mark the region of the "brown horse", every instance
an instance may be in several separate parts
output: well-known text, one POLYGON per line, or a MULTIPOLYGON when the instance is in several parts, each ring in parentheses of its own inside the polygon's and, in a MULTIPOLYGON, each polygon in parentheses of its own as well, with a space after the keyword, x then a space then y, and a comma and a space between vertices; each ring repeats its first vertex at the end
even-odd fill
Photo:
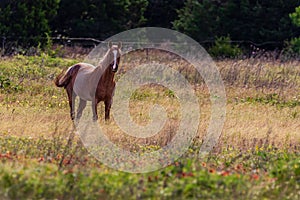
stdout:
POLYGON ((105 107, 105 120, 109 119, 111 104, 112 106, 112 99, 114 94, 115 86, 114 76, 117 71, 120 60, 121 54, 121 44, 119 41, 118 45, 113 45, 109 41, 109 48, 107 52, 101 62, 96 67, 92 65, 85 63, 79 63, 69 67, 67 71, 62 73, 56 77, 55 81, 56 87, 64 87, 67 92, 69 102, 71 119, 74 120, 75 118, 75 108, 74 104, 76 96, 79 96, 80 100, 76 118, 79 119, 82 115, 83 110, 86 106, 87 101, 92 101, 93 120, 97 121, 98 117, 97 110, 97 106, 100 101, 104 101, 105 107))

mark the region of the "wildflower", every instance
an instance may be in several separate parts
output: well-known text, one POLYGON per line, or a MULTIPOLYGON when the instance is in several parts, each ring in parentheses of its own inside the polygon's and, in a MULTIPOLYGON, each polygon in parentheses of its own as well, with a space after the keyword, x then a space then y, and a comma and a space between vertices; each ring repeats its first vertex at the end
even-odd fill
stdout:
POLYGON ((44 161, 44 157, 43 156, 39 158, 38 161, 39 162, 43 162, 44 161))
POLYGON ((222 171, 221 174, 221 176, 227 176, 231 173, 228 171, 222 171))
POLYGON ((251 177, 251 179, 255 180, 259 180, 259 178, 260 178, 258 174, 252 174, 251 177))

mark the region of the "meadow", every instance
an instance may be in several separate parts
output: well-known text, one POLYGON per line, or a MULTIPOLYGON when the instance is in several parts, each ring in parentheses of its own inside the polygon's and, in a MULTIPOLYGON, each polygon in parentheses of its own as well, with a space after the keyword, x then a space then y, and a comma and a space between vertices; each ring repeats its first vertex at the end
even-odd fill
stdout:
MULTIPOLYGON (((69 110, 66 92, 61 88, 55 87, 53 80, 60 72, 75 63, 81 61, 83 57, 71 58, 54 58, 46 54, 38 56, 25 56, 1 57, 0 63, 0 199, 7 199, 300 199, 300 62, 296 60, 281 61, 266 57, 215 61, 223 79, 227 94, 226 119, 221 137, 212 152, 204 157, 197 156, 209 123, 211 108, 208 89, 200 76, 193 72, 192 68, 182 60, 169 61, 172 55, 148 51, 146 59, 159 61, 181 72, 192 85, 199 100, 201 119, 198 131, 198 135, 186 153, 172 165, 154 172, 135 174, 118 171, 109 168, 90 155, 75 132, 69 116, 69 110)), ((149 122, 149 107, 156 103, 161 105, 166 109, 168 118, 167 124, 160 133, 150 138, 137 138, 123 134, 117 127, 113 119, 109 122, 104 122, 104 104, 99 105, 99 123, 103 128, 108 138, 121 147, 131 151, 146 152, 158 150, 172 140, 180 119, 177 108, 179 103, 172 91, 158 85, 149 85, 136 90, 132 95, 130 101, 130 114, 136 123, 144 125, 149 122)), ((146 52, 135 52, 122 58, 120 70, 116 76, 118 80, 129 68, 141 64, 140 55, 146 52)))

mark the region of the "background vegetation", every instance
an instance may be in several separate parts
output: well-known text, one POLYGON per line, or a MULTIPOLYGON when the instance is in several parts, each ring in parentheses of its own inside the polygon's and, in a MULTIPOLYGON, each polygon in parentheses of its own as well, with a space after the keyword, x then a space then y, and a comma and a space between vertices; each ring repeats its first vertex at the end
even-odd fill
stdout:
POLYGON ((205 46, 210 48, 216 39, 226 37, 238 44, 247 54, 253 50, 253 46, 269 50, 279 50, 290 47, 289 49, 299 53, 299 42, 295 39, 300 35, 299 21, 299 10, 294 9, 300 5, 300 0, 291 0, 287 1, 277 0, 243 0, 239 1, 235 0, 163 0, 159 1, 155 0, 53 0, 46 1, 34 0, 27 1, 18 0, 4 0, 0 2, 0 36, 2 36, 2 40, 11 41, 16 41, 16 46, 30 47, 39 45, 44 46, 47 44, 47 37, 54 37, 58 38, 71 37, 89 37, 103 40, 112 35, 128 29, 144 26, 156 26, 174 29, 187 34, 205 46))

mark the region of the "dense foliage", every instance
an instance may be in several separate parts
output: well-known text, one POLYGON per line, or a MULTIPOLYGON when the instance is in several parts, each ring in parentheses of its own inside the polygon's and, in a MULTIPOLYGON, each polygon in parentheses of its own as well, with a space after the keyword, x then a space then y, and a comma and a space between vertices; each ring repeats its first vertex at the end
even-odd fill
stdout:
POLYGON ((122 31, 137 27, 146 26, 156 26, 176 29, 189 35, 203 44, 212 44, 216 38, 223 37, 228 37, 233 41, 239 41, 239 43, 248 45, 251 44, 265 48, 270 49, 280 48, 284 47, 285 41, 289 41, 298 36, 300 32, 299 26, 299 11, 295 12, 295 8, 300 5, 300 0, 292 0, 288 1, 276 0, 259 0, 255 1, 249 0, 175 0, 135 0, 131 1, 125 0, 51 0, 47 1, 33 0, 28 1, 20 0, 4 0, 0 2, 0 36, 4 37, 8 40, 17 40, 21 46, 36 46, 40 43, 45 45, 47 36, 60 37, 90 37, 100 39, 106 39, 107 37, 122 31))
POLYGON ((56 35, 59 34, 74 37, 89 37, 100 38, 102 39, 121 31, 133 28, 143 25, 146 20, 144 17, 144 13, 148 4, 148 0, 135 0, 131 1, 117 0, 112 1, 108 0, 94 1, 96 0, 62 0, 59 7, 57 18, 51 23, 56 35))
MULTIPOLYGON (((300 54, 300 37, 294 37, 296 38, 292 38, 289 44, 289 50, 296 53, 300 54)), ((295 12, 294 12, 289 15, 292 21, 296 26, 300 27, 300 6, 298 7, 296 7, 295 12)))
POLYGON ((28 1, 22 0, 13 0, 7 1, 5 0, 0 2, 0 34, 2 37, 6 37, 11 40, 17 40, 21 45, 26 47, 31 46, 35 46, 41 43, 46 42, 45 38, 51 34, 51 29, 54 29, 50 25, 50 21, 54 19, 57 15, 57 11, 59 7, 59 0, 51 0, 47 1, 33 0, 28 1))
POLYGON ((210 0, 204 0, 200 1, 196 0, 188 0, 183 8, 178 11, 179 17, 174 23, 174 27, 179 30, 190 35, 198 41, 202 41, 213 38, 215 36, 219 37, 229 35, 234 40, 242 41, 247 43, 264 44, 264 46, 269 48, 282 47, 283 41, 296 35, 299 34, 299 30, 294 27, 289 17, 289 13, 293 12, 296 6, 298 6, 300 2, 297 0, 286 1, 276 0, 261 0, 257 1, 241 0, 228 0, 224 1, 210 0))

